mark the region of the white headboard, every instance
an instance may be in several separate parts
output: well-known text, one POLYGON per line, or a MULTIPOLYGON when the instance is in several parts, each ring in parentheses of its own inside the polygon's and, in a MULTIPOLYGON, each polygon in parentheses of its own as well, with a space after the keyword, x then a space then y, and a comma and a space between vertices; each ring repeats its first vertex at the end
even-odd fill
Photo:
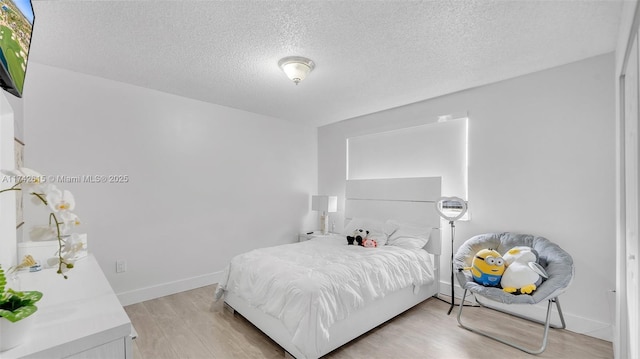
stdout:
POLYGON ((441 255, 440 217, 434 205, 441 195, 441 177, 419 177, 415 178, 376 179, 356 180, 346 180, 346 203, 345 216, 347 220, 354 218, 370 218, 380 220, 394 219, 403 222, 422 224, 434 228, 429 241, 425 249, 436 256, 441 255))

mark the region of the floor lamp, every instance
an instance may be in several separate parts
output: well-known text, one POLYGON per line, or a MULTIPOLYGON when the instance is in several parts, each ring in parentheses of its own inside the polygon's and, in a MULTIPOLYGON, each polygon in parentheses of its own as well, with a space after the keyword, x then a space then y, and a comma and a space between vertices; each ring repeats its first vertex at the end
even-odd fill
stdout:
POLYGON ((436 209, 441 217, 449 222, 451 230, 451 300, 450 307, 447 314, 450 314, 454 306, 454 263, 453 265, 454 257, 454 248, 455 226, 455 221, 463 217, 467 210, 467 204, 463 199, 456 197, 440 197, 436 203, 436 209))

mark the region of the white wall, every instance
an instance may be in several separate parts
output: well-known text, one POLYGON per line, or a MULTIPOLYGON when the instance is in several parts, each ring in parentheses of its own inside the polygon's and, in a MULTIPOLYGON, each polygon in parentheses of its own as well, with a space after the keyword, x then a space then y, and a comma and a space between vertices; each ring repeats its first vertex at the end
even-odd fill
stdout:
POLYGON ((193 100, 43 65, 31 62, 29 66, 28 92, 25 96, 25 165, 50 175, 129 175, 130 181, 124 184, 57 184, 75 193, 76 210, 89 237, 89 248, 96 256, 115 291, 125 304, 218 281, 219 273, 234 255, 251 249, 296 241, 298 233, 315 227, 316 214, 310 211, 310 196, 317 191, 317 129, 290 122, 193 100), (127 260, 127 273, 115 274, 115 260, 127 260))
MULTIPOLYGON (((490 232, 509 231, 542 235, 557 243, 574 257, 576 269, 576 279, 562 299, 563 308, 568 317, 568 326, 572 330, 611 340, 613 302, 611 290, 615 288, 615 231, 614 80, 614 55, 608 54, 505 81, 321 127, 318 131, 319 177, 319 192, 336 193, 343 200, 345 183, 345 139, 354 136, 403 128, 436 121, 438 115, 469 111, 469 189, 468 198, 473 220, 456 224, 456 247, 473 235, 490 232), (558 203, 570 204, 572 211, 566 205, 553 206, 558 203)), ((450 250, 446 243, 441 268, 444 283, 440 291, 447 294, 450 250)), ((339 200, 338 217, 344 212, 344 202, 339 200)), ((443 239, 448 242, 448 232, 443 231, 443 239)))

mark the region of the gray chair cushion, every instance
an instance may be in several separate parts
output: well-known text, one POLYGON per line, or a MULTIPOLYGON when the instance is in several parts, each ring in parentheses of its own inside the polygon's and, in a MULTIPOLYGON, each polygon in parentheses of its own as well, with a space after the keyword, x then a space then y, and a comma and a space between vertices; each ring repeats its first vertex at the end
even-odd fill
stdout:
POLYGON ((574 269, 572 257, 557 245, 543 237, 524 234, 506 233, 490 233, 475 236, 466 241, 458 250, 454 258, 454 269, 460 285, 474 293, 495 301, 507 304, 533 304, 557 297, 565 290, 573 279, 574 269), (539 253, 539 265, 545 268, 549 278, 542 282, 531 295, 525 294, 515 295, 508 293, 497 287, 486 287, 473 281, 471 270, 458 270, 470 266, 474 256, 480 249, 491 248, 503 255, 514 246, 529 246, 539 253))

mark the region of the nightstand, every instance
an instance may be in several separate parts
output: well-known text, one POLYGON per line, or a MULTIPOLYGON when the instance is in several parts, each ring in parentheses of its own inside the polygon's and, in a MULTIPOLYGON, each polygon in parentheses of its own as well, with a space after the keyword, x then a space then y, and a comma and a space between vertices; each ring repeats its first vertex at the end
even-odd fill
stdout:
POLYGON ((310 234, 306 233, 299 234, 298 237, 299 242, 303 242, 309 240, 313 238, 322 237, 327 237, 333 233, 328 233, 327 235, 323 235, 320 231, 315 231, 311 233, 310 234))

